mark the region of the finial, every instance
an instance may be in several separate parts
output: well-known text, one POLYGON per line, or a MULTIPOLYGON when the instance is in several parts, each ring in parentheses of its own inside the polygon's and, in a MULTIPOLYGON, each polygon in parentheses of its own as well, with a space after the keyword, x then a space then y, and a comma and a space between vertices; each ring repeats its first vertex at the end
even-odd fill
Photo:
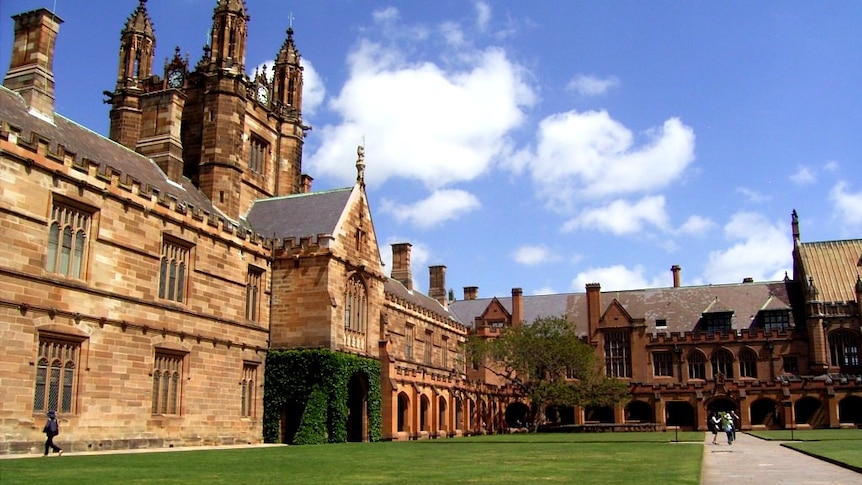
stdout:
POLYGON ((356 163, 357 173, 357 182, 364 185, 364 173, 365 169, 364 152, 364 144, 362 144, 357 146, 357 159, 356 163))

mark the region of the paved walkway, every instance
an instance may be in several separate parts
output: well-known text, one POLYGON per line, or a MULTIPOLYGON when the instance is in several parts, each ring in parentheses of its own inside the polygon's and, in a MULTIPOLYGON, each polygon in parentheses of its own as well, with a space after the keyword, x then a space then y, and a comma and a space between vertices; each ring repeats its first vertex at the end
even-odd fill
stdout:
POLYGON ((862 485, 862 474, 809 456, 799 452, 780 446, 780 442, 763 440, 741 433, 737 433, 737 441, 732 445, 727 445, 725 433, 718 433, 718 445, 712 445, 712 433, 706 433, 703 464, 700 485, 732 485, 755 484, 759 485, 794 484, 817 485, 821 484, 840 485, 862 485))

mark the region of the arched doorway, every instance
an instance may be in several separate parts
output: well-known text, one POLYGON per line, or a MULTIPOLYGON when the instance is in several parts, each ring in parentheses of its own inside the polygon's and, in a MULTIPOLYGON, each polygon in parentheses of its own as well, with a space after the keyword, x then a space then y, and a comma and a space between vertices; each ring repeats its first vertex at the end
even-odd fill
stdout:
POLYGON ((609 406, 588 406, 585 410, 585 420, 588 424, 590 422, 607 423, 614 423, 614 416, 613 409, 609 406))
POLYGON ((766 398, 761 398, 756 400, 751 404, 750 411, 751 425, 762 425, 770 428, 779 427, 781 423, 780 416, 780 406, 778 402, 772 399, 766 398))
POLYGON ((625 418, 627 422, 649 423, 654 422, 654 415, 652 406, 644 401, 632 400, 625 408, 625 418))
POLYGON ((840 423, 851 423, 859 425, 862 424, 862 399, 858 396, 849 396, 839 401, 839 419, 840 423))
POLYGON ((737 411, 738 409, 737 403, 733 400, 726 396, 717 396, 711 400, 707 403, 706 408, 708 412, 724 412, 737 411))
POLYGON ((805 397, 795 402, 795 425, 807 424, 813 427, 824 427, 828 426, 828 422, 825 418, 821 401, 813 397, 805 397))
POLYGON ((466 429, 466 427, 463 418, 464 418, 463 405, 463 401, 461 397, 455 397, 455 418, 454 429, 458 429, 462 430, 466 429))
POLYGON ((547 424, 552 426, 561 425, 569 425, 574 424, 574 408, 570 406, 548 406, 545 410, 545 416, 547 424))
POLYGON ((696 429, 695 416, 695 412, 694 408, 689 402, 683 401, 668 401, 666 404, 666 426, 675 426, 696 429))
POLYGON ((364 375, 360 373, 356 373, 351 376, 348 386, 348 403, 347 436, 349 442, 361 442, 366 440, 367 434, 367 383, 364 375))
POLYGON ((430 402, 427 396, 421 394, 420 401, 420 420, 419 427, 420 431, 430 431, 430 402))
POLYGON ((397 428, 397 432, 408 432, 410 431, 408 423, 410 422, 409 420, 410 400, 406 393, 402 392, 398 394, 398 405, 397 428))
POLYGON ((438 420, 437 429, 443 431, 445 436, 446 431, 448 431, 447 414, 447 404, 446 400, 442 395, 438 399, 438 420))
POLYGON ((505 419, 507 427, 512 428, 517 428, 526 427, 529 422, 529 408, 526 404, 519 402, 515 402, 506 407, 505 414, 505 419))

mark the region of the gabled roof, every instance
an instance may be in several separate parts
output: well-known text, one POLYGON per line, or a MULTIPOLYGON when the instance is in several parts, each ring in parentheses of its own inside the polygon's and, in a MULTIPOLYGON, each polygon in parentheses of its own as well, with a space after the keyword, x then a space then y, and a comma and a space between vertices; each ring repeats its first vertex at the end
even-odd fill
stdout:
POLYGON ((347 208, 353 189, 351 187, 327 191, 298 194, 255 200, 245 218, 255 232, 265 237, 279 239, 294 237, 315 236, 321 234, 329 234, 334 235, 340 219, 347 208))
POLYGON ((733 309, 727 306, 719 300, 717 296, 709 303, 702 313, 705 314, 728 313, 733 313, 733 309))
POLYGON ((862 272, 862 239, 797 243, 798 256, 803 268, 803 274, 812 279, 817 291, 817 300, 825 302, 839 302, 856 301, 855 284, 857 279, 862 272))
MULTIPOLYGON (((732 329, 745 329, 750 327, 758 313, 766 305, 790 309, 791 305, 790 294, 795 281, 780 281, 645 289, 601 292, 602 307, 599 312, 603 315, 615 299, 634 320, 643 319, 648 333, 694 331, 703 313, 717 298, 728 311, 733 311, 732 329), (660 319, 666 320, 667 327, 657 331, 655 322, 660 319)), ((528 325, 539 317, 564 316, 575 324, 579 334, 584 335, 588 330, 586 293, 571 293, 547 295, 523 296, 524 319, 528 325)), ((450 302, 449 309, 465 325, 472 328, 474 316, 481 315, 491 298, 450 302)), ((511 297, 499 297, 499 302, 511 312, 511 297)))
POLYGON ((34 144, 41 138, 48 141, 50 153, 58 153, 58 140, 65 153, 73 154, 77 163, 83 166, 85 158, 100 165, 99 171, 105 174, 109 166, 115 173, 119 172, 121 183, 130 184, 135 181, 141 184, 143 190, 155 189, 162 195, 172 195, 179 202, 210 213, 219 214, 209 199, 188 180, 184 178, 181 183, 171 181, 161 169, 150 159, 84 127, 59 115, 55 115, 52 123, 30 113, 23 99, 16 93, 0 85, 0 122, 8 123, 14 130, 19 130, 19 144, 34 144))

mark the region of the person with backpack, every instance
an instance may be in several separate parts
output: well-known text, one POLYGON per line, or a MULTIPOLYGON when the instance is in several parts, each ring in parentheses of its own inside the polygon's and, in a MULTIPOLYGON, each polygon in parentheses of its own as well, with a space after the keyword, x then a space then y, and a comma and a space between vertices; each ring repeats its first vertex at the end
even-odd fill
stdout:
POLYGON ((55 411, 52 410, 47 413, 48 419, 43 428, 43 431, 46 435, 45 450, 43 456, 48 456, 49 452, 49 449, 53 449, 54 452, 58 453, 58 456, 62 456, 63 450, 53 442, 54 437, 59 434, 59 424, 57 420, 55 411))

